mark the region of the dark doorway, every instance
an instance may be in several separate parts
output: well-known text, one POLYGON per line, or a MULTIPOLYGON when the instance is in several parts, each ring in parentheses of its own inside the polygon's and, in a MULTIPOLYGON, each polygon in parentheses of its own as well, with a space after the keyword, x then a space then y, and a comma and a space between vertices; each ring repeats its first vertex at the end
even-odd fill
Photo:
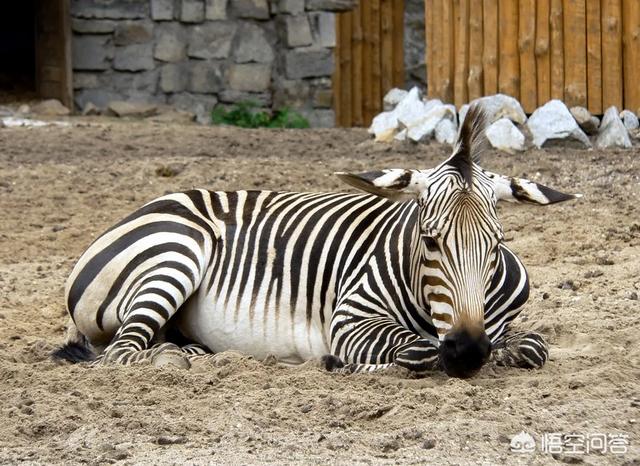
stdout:
POLYGON ((36 25, 36 9, 35 0, 23 0, 19 1, 3 2, 0 18, 0 101, 22 100, 36 97, 36 58, 35 47, 36 25))
POLYGON ((2 2, 0 17, 0 103, 30 100, 37 98, 56 98, 71 109, 72 104, 70 24, 69 0, 19 0, 2 2))

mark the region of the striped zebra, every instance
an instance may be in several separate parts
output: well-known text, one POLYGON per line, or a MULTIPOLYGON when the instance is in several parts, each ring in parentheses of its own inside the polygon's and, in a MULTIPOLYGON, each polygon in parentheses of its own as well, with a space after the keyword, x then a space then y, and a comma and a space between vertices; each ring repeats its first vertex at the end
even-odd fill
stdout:
POLYGON ((53 356, 74 361, 93 360, 93 364, 156 362, 169 353, 188 365, 194 357, 234 349, 261 359, 274 354, 281 363, 293 364, 320 357, 328 370, 346 372, 369 371, 398 366, 419 374, 440 369, 454 377, 471 377, 492 355, 498 364, 530 368, 542 367, 548 356, 547 344, 539 333, 510 331, 510 324, 528 299, 529 287, 525 267, 506 245, 496 211, 497 200, 520 201, 544 205, 575 198, 527 180, 502 176, 482 169, 477 162, 483 146, 485 118, 480 106, 473 106, 468 113, 451 156, 435 168, 426 170, 393 169, 356 174, 338 173, 339 178, 366 194, 252 191, 220 192, 194 190, 167 195, 152 201, 106 231, 81 255, 66 284, 66 302, 73 324, 66 343, 53 356))

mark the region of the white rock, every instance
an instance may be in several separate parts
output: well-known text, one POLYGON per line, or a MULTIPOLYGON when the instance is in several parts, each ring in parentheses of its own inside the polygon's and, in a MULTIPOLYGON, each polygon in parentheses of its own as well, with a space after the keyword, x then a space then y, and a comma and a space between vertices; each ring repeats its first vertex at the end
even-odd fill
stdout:
POLYGON ((373 120, 368 132, 375 135, 375 141, 390 141, 398 128, 400 122, 403 122, 407 127, 406 122, 418 119, 424 112, 424 105, 420 98, 420 93, 418 88, 414 86, 396 106, 392 111, 384 112, 376 116, 373 120))
POLYGON ((379 114, 373 118, 372 123, 368 130, 369 134, 375 134, 375 141, 387 142, 392 139, 398 126, 398 120, 396 114, 392 111, 387 111, 379 114))
POLYGON ((393 139, 399 141, 405 141, 407 138, 408 131, 407 128, 404 128, 402 129, 396 133, 393 139))
POLYGON ((595 116, 592 115, 585 107, 575 106, 570 109, 570 112, 580 127, 585 133, 589 135, 593 135, 597 133, 600 124, 600 120, 595 116))
MULTIPOLYGON (((469 105, 480 103, 487 115, 490 124, 502 118, 506 118, 518 124, 523 124, 528 120, 521 105, 515 98, 502 94, 494 94, 496 95, 482 97, 474 100, 469 105)), ((463 111, 462 107, 460 111, 461 115, 461 122, 464 121, 464 117, 468 108, 463 111)))
POLYGON ((534 145, 539 148, 549 140, 570 138, 579 141, 586 147, 591 147, 591 143, 586 135, 580 128, 578 124, 567 108, 565 104, 558 100, 552 100, 535 110, 528 120, 527 125, 532 135, 534 145))
POLYGON ((444 144, 453 145, 456 139, 457 133, 457 127, 454 121, 450 119, 444 118, 436 125, 435 132, 436 140, 440 143, 444 144))
POLYGON ((401 89, 397 88, 393 88, 385 95, 383 99, 384 109, 386 111, 392 110, 401 100, 405 98, 408 93, 408 91, 401 89))
POLYGON ((613 147, 628 148, 632 147, 628 131, 624 124, 620 118, 617 108, 613 106, 608 108, 603 117, 596 143, 597 148, 615 148, 613 147))
POLYGON ((623 122, 625 127, 630 131, 638 129, 640 126, 640 122, 638 118, 634 113, 629 110, 624 110, 620 113, 620 117, 623 122))
POLYGON ((53 125, 62 127, 66 127, 70 126, 70 122, 47 121, 35 120, 26 118, 16 117, 5 117, 0 120, 6 127, 40 127, 53 125))
POLYGON ((65 116, 70 114, 70 110, 59 101, 55 99, 49 99, 40 102, 33 106, 32 112, 37 115, 54 116, 65 116))
POLYGON ((408 138, 417 142, 425 138, 431 137, 434 134, 436 127, 440 121, 446 118, 452 121, 455 121, 455 107, 448 105, 442 105, 431 109, 418 120, 416 120, 406 125, 408 129, 408 138))
POLYGON ((525 137, 519 129, 507 118, 502 118, 493 123, 487 128, 485 133, 487 138, 492 146, 497 149, 512 154, 517 151, 523 151, 525 148, 525 137))
POLYGON ((470 106, 469 104, 465 104, 463 105, 462 105, 459 111, 458 118, 460 126, 462 126, 463 122, 464 122, 465 118, 470 106))

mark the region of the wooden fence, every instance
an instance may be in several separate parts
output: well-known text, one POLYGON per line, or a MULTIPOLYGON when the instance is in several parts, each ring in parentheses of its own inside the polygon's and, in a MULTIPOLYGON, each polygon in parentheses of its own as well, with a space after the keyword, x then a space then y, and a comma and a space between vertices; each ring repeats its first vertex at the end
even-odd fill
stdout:
POLYGON ((551 99, 561 99, 569 106, 579 105, 587 107, 592 113, 599 114, 612 105, 637 111, 640 106, 640 0, 425 0, 428 94, 459 106, 478 97, 499 92, 518 98, 528 114, 551 99))
POLYGON ((352 11, 339 14, 336 22, 337 44, 335 50, 335 72, 333 78, 334 106, 337 126, 368 126, 374 116, 382 110, 382 99, 386 92, 394 87, 402 87, 404 82, 404 54, 403 46, 404 0, 360 0, 358 6, 352 11))

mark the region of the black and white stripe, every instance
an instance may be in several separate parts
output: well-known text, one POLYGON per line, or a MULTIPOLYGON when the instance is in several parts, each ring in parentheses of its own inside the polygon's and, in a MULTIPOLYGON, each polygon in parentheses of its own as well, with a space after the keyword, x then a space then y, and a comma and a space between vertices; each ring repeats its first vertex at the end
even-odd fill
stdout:
MULTIPOLYGON (((212 192, 202 189, 167 195, 149 203, 101 235, 80 258, 66 284, 67 307, 78 332, 100 352, 98 361, 127 363, 147 361, 158 355, 174 331, 202 346, 184 353, 201 356, 203 348, 213 352, 234 349, 262 358, 272 354, 285 363, 297 363, 331 353, 342 362, 330 365, 344 371, 371 370, 398 365, 420 373, 439 367, 442 340, 461 326, 477 324, 497 346, 528 297, 527 275, 520 261, 502 242, 502 231, 495 212, 497 196, 506 197, 507 191, 521 200, 542 203, 558 202, 560 194, 525 180, 508 179, 482 170, 471 157, 478 151, 478 132, 483 130, 483 113, 472 108, 453 156, 434 170, 386 170, 357 175, 339 174, 344 180, 372 194, 316 193, 284 193, 265 191, 212 192)), ((529 350, 525 357, 536 359, 529 350)))

